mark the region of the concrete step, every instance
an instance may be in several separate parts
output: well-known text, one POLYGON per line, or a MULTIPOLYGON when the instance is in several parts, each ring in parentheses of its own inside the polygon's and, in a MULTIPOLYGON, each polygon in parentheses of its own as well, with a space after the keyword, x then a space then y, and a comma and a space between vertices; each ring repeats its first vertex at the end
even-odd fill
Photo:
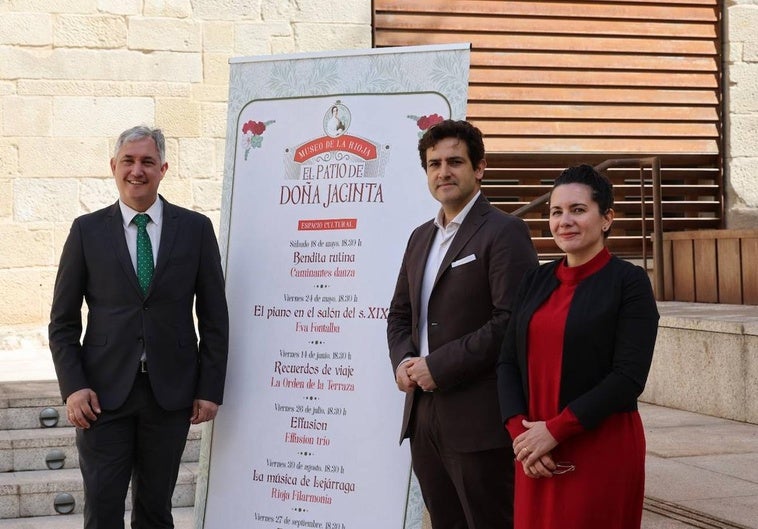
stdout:
MULTIPOLYGON (((69 515, 61 515, 21 518, 0 520, 0 529, 81 529, 83 525, 83 518, 81 514, 71 514, 69 515)), ((192 529, 194 526, 194 509, 191 507, 174 508, 173 511, 175 529, 192 529)), ((129 527, 129 522, 131 513, 127 512, 125 518, 125 527, 129 527)))
MULTIPOLYGON (((43 470, 7 473, 0 474, 0 519, 53 516, 57 514, 55 507, 56 498, 62 493, 71 494, 75 503, 72 514, 82 513, 83 503, 83 489, 81 475, 78 469, 64 469, 56 471, 43 470)), ((181 466, 171 505, 175 507, 190 507, 194 505, 195 489, 198 467, 198 463, 185 463, 181 466)), ((130 505, 131 500, 128 494, 126 506, 130 505)))
POLYGON ((58 416, 57 420, 51 420, 46 423, 54 427, 71 427, 66 418, 65 407, 61 399, 57 382, 53 381, 23 381, 19 382, 0 382, 0 430, 7 430, 41 428, 40 412, 46 409, 55 410, 58 416))
MULTIPOLYGON (((42 428, 38 427, 34 429, 0 430, 0 472, 18 472, 23 471, 56 469, 62 467, 48 466, 47 461, 48 456, 64 456, 62 468, 78 468, 78 455, 75 444, 75 431, 73 427, 61 428, 42 428), (52 454, 56 450, 59 454, 52 454)), ((182 459, 185 462, 197 462, 199 457, 202 426, 198 425, 191 425, 182 459)))
MULTIPOLYGON (((66 420, 65 408, 61 401, 57 382, 42 381, 0 382, 0 528, 47 528, 64 529, 82 526, 83 489, 75 441, 75 430, 66 420), (56 513, 55 500, 62 493, 70 494, 75 505, 71 514, 61 515, 56 513), (47 458, 55 450, 62 459, 62 468, 53 471, 48 467, 47 458), (41 420, 41 410, 47 410, 47 420, 41 420)), ((202 430, 202 425, 191 426, 173 499, 176 515, 177 529, 189 529, 194 525, 193 508, 202 430)), ((126 504, 128 508, 132 499, 129 495, 126 504)))
POLYGON ((78 455, 75 444, 75 431, 73 427, 63 428, 39 428, 33 429, 24 429, 0 431, 0 472, 16 472, 36 470, 46 470, 64 468, 78 468, 78 455), (60 463, 62 467, 57 466, 55 461, 51 461, 51 468, 46 462, 48 455, 59 460, 62 455, 63 459, 60 463))

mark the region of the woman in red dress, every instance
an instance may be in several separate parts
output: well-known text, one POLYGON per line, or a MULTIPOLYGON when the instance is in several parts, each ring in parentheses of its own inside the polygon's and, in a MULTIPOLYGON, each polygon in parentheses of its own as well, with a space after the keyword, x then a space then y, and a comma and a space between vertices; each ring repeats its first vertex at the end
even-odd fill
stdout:
POLYGON ((556 180, 550 197, 549 222, 551 234, 566 256, 527 273, 518 291, 497 368, 499 396, 503 421, 512 438, 517 464, 515 487, 514 523, 515 529, 639 529, 641 521, 644 486, 645 439, 636 399, 644 388, 653 353, 659 316, 649 279, 644 269, 611 255, 604 245, 614 218, 612 184, 587 164, 566 169, 556 180))

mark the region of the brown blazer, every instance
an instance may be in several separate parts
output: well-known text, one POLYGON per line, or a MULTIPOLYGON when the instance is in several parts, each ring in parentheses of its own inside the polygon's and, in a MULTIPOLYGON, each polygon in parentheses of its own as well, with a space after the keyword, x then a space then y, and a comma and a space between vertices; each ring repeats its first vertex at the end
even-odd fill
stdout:
MULTIPOLYGON (((537 257, 525 223, 520 219, 504 213, 489 204, 484 196, 480 195, 459 229, 441 264, 430 296, 428 309, 429 347, 428 367, 438 387, 435 391, 435 406, 443 435, 453 449, 464 452, 485 450, 506 446, 511 443, 500 421, 495 369, 501 343, 510 313, 510 306, 523 274, 537 265, 537 257)), ((411 235, 403 259, 389 313, 387 334, 393 373, 404 358, 419 355, 419 333, 418 324, 421 287, 428 253, 436 231, 432 220, 415 229, 411 235)), ((400 440, 409 436, 409 428, 415 393, 406 396, 400 440)))

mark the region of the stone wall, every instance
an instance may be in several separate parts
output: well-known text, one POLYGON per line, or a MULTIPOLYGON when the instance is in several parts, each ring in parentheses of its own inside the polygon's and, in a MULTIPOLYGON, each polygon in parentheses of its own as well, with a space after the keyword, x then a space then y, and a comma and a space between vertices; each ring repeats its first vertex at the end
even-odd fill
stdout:
POLYGON ((167 137, 168 172, 160 192, 173 202, 208 214, 218 224, 225 141, 228 60, 232 57, 371 47, 371 1, 307 0, 0 0, 0 351, 44 343, 57 261, 73 218, 114 202, 118 195, 108 167, 115 136, 135 123, 162 127, 167 137))
POLYGON ((724 32, 725 137, 726 223, 728 228, 758 228, 758 31, 758 2, 754 0, 732 0, 726 2, 724 32))

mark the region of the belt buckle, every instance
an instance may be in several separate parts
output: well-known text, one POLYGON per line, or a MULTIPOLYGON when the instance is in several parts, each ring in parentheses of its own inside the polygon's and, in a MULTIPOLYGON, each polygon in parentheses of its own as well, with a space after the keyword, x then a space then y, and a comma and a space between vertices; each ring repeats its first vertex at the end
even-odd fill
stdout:
POLYGON ((140 364, 139 371, 141 373, 146 373, 148 372, 147 367, 147 362, 144 360, 140 360, 140 364))

